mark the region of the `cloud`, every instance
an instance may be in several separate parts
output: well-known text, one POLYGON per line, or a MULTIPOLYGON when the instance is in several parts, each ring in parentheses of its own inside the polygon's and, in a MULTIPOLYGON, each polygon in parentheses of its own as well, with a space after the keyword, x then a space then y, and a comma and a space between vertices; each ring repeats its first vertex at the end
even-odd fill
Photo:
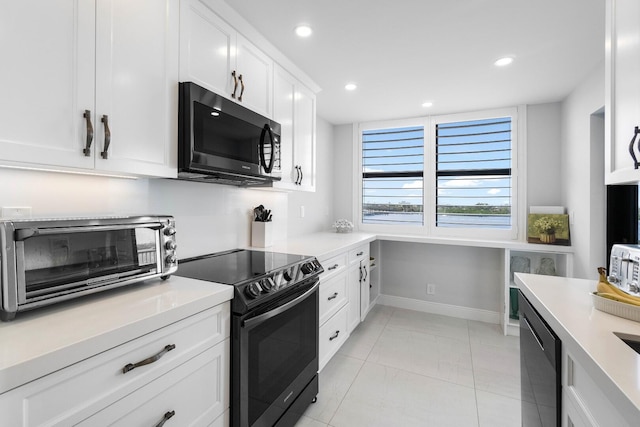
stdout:
POLYGON ((482 181, 480 180, 464 179, 453 179, 446 181, 441 184, 441 187, 476 187, 480 185, 481 185, 482 181))
POLYGON ((423 187, 423 182, 421 181, 413 181, 413 182, 405 184, 403 184, 402 188, 405 189, 409 189, 413 188, 422 189, 423 187))
POLYGON ((501 192, 501 189, 497 189, 493 188, 495 189, 491 189, 487 191, 487 193, 493 195, 497 194, 501 192))
POLYGON ((376 169, 369 167, 365 166, 363 169, 363 172, 384 172, 384 171, 380 169, 376 169))

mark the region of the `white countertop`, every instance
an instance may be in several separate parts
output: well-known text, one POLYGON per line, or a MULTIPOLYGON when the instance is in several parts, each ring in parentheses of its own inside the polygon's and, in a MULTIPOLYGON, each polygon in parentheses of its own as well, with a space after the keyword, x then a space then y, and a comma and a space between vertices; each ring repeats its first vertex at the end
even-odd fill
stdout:
POLYGON ((615 316, 595 309, 592 302, 590 293, 596 290, 597 281, 516 273, 515 281, 524 294, 562 341, 562 345, 566 347, 591 376, 602 391, 620 411, 622 416, 628 420, 631 425, 637 425, 640 419, 640 356, 616 336, 612 332, 622 332, 640 337, 640 323, 615 316))
POLYGON ((272 246, 265 248, 261 248, 251 247, 251 249, 290 253, 304 255, 315 256, 321 261, 343 252, 354 248, 362 244, 368 243, 376 240, 377 236, 374 234, 354 232, 350 233, 318 232, 276 243, 272 246))
POLYGON ((173 276, 165 281, 155 280, 77 299, 30 312, 18 313, 15 320, 8 322, 0 322, 0 393, 82 360, 86 358, 168 325, 188 316, 228 301, 233 297, 233 287, 220 284, 173 276))

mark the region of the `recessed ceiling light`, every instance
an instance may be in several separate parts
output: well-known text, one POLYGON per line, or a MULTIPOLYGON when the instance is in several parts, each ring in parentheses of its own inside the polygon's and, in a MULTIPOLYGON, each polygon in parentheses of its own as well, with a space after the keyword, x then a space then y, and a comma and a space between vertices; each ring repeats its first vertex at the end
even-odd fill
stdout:
POLYGON ((295 30, 296 34, 300 37, 309 37, 312 33, 312 28, 307 25, 300 25, 295 28, 295 30))
POLYGON ((514 57, 502 57, 504 58, 500 58, 494 62, 494 65, 501 67, 506 66, 512 63, 514 59, 512 58, 514 57))
POLYGON ((422 107, 429 108, 427 107, 431 107, 433 106, 433 102, 429 101, 427 101, 422 104, 422 107))
POLYGON ((357 85, 353 83, 349 83, 345 85, 345 89, 348 91, 352 91, 356 89, 357 87, 357 85))

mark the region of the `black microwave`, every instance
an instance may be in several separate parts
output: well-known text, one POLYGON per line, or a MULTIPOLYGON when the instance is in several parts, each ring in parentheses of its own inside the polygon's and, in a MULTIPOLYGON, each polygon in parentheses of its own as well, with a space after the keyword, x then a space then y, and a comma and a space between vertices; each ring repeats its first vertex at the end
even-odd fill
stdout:
POLYGON ((280 124, 246 108, 239 104, 190 82, 183 82, 179 84, 178 157, 178 178, 181 179, 241 186, 271 186, 274 181, 281 179, 280 156, 280 140, 281 128, 280 124))

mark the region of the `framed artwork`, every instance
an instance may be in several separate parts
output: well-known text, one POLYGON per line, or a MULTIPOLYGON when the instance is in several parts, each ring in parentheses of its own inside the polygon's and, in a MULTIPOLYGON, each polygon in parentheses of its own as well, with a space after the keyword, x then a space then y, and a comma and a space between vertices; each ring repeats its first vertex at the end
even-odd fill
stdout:
POLYGON ((527 237, 528 243, 547 244, 570 246, 569 216, 566 214, 555 214, 528 214, 527 237))

